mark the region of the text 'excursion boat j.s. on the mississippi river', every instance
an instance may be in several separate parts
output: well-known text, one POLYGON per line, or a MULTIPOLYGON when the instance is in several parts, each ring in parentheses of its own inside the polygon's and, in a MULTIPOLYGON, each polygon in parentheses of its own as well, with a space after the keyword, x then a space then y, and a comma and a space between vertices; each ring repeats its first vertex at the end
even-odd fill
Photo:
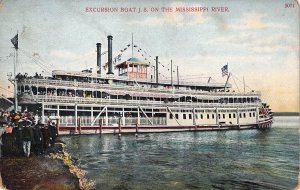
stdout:
MULTIPOLYGON (((37 112, 40 116, 43 123, 50 118, 57 118, 60 133, 67 133, 71 131, 77 133, 110 133, 118 131, 127 132, 151 132, 174 131, 211 130, 244 129, 269 128, 272 123, 272 112, 268 105, 262 102, 260 92, 253 91, 240 93, 231 90, 232 86, 228 81, 230 75, 227 64, 222 69, 222 75, 227 75, 227 83, 212 83, 210 79, 204 83, 186 82, 180 81, 177 68, 177 80, 173 81, 173 75, 169 81, 159 79, 159 63, 157 55, 152 66, 153 72, 149 74, 150 62, 141 61, 133 56, 123 62, 115 63, 121 54, 115 57, 112 54, 112 36, 108 36, 108 51, 101 53, 101 44, 97 42, 97 73, 87 70, 77 72, 60 70, 52 70, 52 76, 46 77, 37 74, 31 77, 19 74, 9 80, 16 82, 15 88, 17 97, 16 104, 29 111, 37 112), (101 56, 107 52, 108 62, 103 66, 107 66, 107 72, 103 72, 101 56)), ((133 43, 127 45, 123 52, 130 47, 139 50, 133 43)), ((15 46, 17 56, 18 49, 16 39, 13 38, 12 42, 15 46)))

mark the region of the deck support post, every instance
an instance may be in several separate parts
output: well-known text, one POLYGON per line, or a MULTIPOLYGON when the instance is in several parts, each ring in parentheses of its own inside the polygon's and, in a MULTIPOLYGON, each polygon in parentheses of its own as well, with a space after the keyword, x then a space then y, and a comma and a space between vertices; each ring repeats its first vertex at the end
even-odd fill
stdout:
POLYGON ((137 122, 140 123, 140 107, 138 105, 137 109, 138 119, 137 117, 137 122))
POLYGON ((152 118, 152 123, 154 126, 154 114, 153 105, 152 107, 152 114, 151 112, 152 118))
POLYGON ((121 131, 122 133, 121 128, 121 117, 119 117, 118 122, 118 128, 119 132, 118 130, 119 135, 118 133, 119 137, 121 136, 121 131))
POLYGON ((237 115, 237 123, 239 129, 240 127, 240 121, 239 108, 237 108, 237 113, 236 111, 237 115))
POLYGON ((42 102, 42 122, 44 125, 45 121, 45 115, 44 113, 45 109, 44 111, 45 106, 44 108, 44 102, 42 102))
POLYGON ((136 136, 137 136, 139 124, 138 120, 136 120, 136 136))
POLYGON ((103 119, 99 119, 99 131, 100 135, 102 135, 102 131, 103 119))
POLYGON ((75 133, 77 133, 78 120, 77 107, 77 103, 75 103, 75 109, 74 107, 75 111, 75 133))
POLYGON ((125 114, 124 107, 122 107, 122 125, 125 126, 125 114))
POLYGON ((105 123, 107 127, 108 125, 108 110, 106 106, 105 113, 105 123))
POLYGON ((59 134, 59 123, 60 119, 56 119, 56 130, 58 136, 59 134))
MULTIPOLYGON (((193 108, 193 125, 196 125, 195 112, 195 108, 193 108)), ((172 116, 175 117, 175 116, 176 115, 172 116)))
POLYGON ((82 118, 78 117, 78 126, 79 134, 81 134, 81 119, 82 118))
POLYGON ((60 114, 60 107, 61 106, 57 105, 57 115, 59 118, 60 114))
POLYGON ((219 128, 220 128, 219 119, 219 112, 217 107, 215 113, 216 111, 216 123, 218 127, 219 128))
POLYGON ((259 113, 259 109, 257 105, 256 110, 256 114, 255 112, 256 116, 255 114, 256 118, 256 123, 258 123, 259 113))
POLYGON ((91 125, 92 127, 93 117, 93 107, 91 105, 91 118, 90 123, 91 121, 91 125))

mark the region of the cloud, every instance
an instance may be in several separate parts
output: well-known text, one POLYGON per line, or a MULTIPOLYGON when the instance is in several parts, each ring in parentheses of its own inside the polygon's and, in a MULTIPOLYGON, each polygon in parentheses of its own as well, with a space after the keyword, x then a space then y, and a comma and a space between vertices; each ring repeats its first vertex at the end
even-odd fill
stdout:
POLYGON ((248 51, 251 52, 249 51, 256 53, 267 53, 290 52, 298 52, 299 48, 298 39, 293 36, 289 36, 285 34, 279 33, 274 33, 270 35, 265 36, 261 36, 261 34, 252 32, 241 32, 238 34, 226 36, 223 36, 207 41, 208 46, 209 45, 217 45, 221 44, 227 46, 231 46, 231 48, 236 48, 240 49, 243 48, 248 51))
POLYGON ((149 17, 145 19, 145 20, 141 22, 141 24, 148 25, 165 25, 165 24, 169 25, 173 25, 182 26, 184 22, 184 18, 181 14, 177 14, 177 13, 172 12, 170 13, 164 13, 163 16, 159 17, 149 17))
POLYGON ((252 13, 248 13, 250 14, 246 14, 245 17, 242 21, 242 26, 243 24, 246 28, 261 29, 262 29, 266 27, 266 25, 263 21, 263 17, 265 16, 264 14, 252 13))
POLYGON ((54 56, 58 58, 64 58, 62 59, 72 60, 77 59, 81 56, 73 52, 66 50, 52 50, 50 53, 51 56, 54 56))
POLYGON ((230 28, 235 29, 262 29, 271 28, 275 28, 279 29, 279 28, 283 29, 287 29, 288 27, 288 26, 282 23, 268 22, 265 21, 266 14, 263 14, 255 12, 251 12, 249 13, 244 13, 241 18, 237 23, 233 24, 230 25, 230 28))
POLYGON ((210 17, 204 17, 202 13, 203 12, 176 12, 176 7, 184 7, 182 8, 191 7, 201 7, 201 5, 197 3, 198 4, 193 4, 181 2, 174 2, 167 6, 165 7, 169 7, 173 8, 173 12, 166 12, 164 13, 160 16, 156 16, 148 17, 141 21, 134 21, 128 22, 128 24, 133 25, 139 24, 143 25, 160 26, 164 25, 181 26, 179 27, 186 26, 197 25, 202 24, 208 21, 210 17))

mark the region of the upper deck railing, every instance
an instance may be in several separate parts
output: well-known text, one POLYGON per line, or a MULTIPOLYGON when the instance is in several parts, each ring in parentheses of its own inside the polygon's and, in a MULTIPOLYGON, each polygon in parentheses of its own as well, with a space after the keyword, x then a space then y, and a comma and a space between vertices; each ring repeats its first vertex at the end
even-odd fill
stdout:
POLYGON ((91 104, 110 105, 121 106, 119 105, 128 106, 139 106, 162 107, 166 107, 166 106, 182 108, 193 108, 191 107, 200 108, 237 108, 256 107, 261 104, 260 102, 230 103, 219 103, 187 102, 166 102, 162 101, 140 100, 133 100, 115 99, 95 98, 73 97, 57 96, 35 95, 34 96, 30 95, 20 95, 20 103, 59 103, 76 104, 74 103, 83 104, 91 104))
POLYGON ((111 84, 103 84, 88 82, 65 81, 64 80, 42 79, 37 79, 33 78, 31 79, 22 79, 19 83, 19 85, 30 85, 47 87, 51 88, 62 87, 66 87, 74 89, 87 90, 91 90, 95 89, 100 90, 100 89, 113 90, 134 91, 143 92, 166 93, 177 94, 194 95, 227 96, 261 96, 261 93, 257 91, 248 92, 244 93, 235 92, 213 91, 210 92, 206 91, 193 90, 183 89, 178 89, 172 88, 174 89, 160 88, 151 88, 140 86, 119 85, 111 84))

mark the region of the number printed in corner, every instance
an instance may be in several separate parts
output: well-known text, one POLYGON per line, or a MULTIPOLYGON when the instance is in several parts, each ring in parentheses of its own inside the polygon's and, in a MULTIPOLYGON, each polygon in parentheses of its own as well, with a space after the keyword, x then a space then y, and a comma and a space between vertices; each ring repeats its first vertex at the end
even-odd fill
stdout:
POLYGON ((294 3, 285 3, 285 8, 295 8, 295 7, 294 3))

